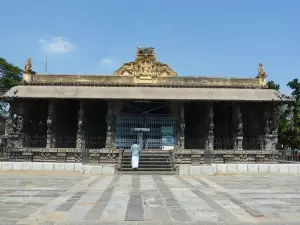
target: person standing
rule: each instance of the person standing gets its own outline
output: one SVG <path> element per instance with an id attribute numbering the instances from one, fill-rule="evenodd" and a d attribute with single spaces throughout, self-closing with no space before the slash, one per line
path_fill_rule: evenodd
<path id="1" fill-rule="evenodd" d="M 141 150 L 141 148 L 137 141 L 135 141 L 135 142 L 131 147 L 130 152 L 131 150 L 131 157 L 132 155 L 131 162 L 132 168 L 135 170 L 137 170 L 139 166 L 139 157 Z"/>

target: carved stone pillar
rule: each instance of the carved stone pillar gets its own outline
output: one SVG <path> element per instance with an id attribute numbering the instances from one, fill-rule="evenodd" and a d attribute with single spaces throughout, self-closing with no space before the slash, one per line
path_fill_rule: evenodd
<path id="1" fill-rule="evenodd" d="M 24 125 L 24 116 L 26 112 L 25 111 L 24 102 L 22 101 L 23 102 L 19 102 L 17 110 L 17 116 L 15 118 L 16 127 L 15 132 L 16 136 L 15 147 L 18 148 L 23 148 L 24 146 L 24 135 L 23 131 Z"/>
<path id="2" fill-rule="evenodd" d="M 179 111 L 178 103 L 176 102 L 172 102 L 170 106 L 171 108 L 171 113 L 174 118 L 176 123 L 174 131 L 175 142 L 174 144 L 175 146 L 174 150 L 178 150 L 179 148 L 180 129 L 179 128 L 180 126 Z"/>
<path id="3" fill-rule="evenodd" d="M 263 140 L 263 149 L 266 150 L 275 150 L 278 138 L 277 131 L 278 124 L 275 114 L 276 116 L 276 109 L 273 105 L 271 108 L 269 105 L 266 109 L 264 116 L 265 124 L 265 134 Z M 276 125 L 276 130 L 275 128 Z"/>
<path id="4" fill-rule="evenodd" d="M 243 150 L 243 122 L 242 113 L 240 107 L 240 105 L 236 104 L 234 106 L 234 114 L 235 120 L 233 121 L 236 121 L 235 126 L 234 144 L 234 149 L 237 150 Z"/>
<path id="5" fill-rule="evenodd" d="M 107 113 L 106 120 L 107 126 L 106 141 L 105 148 L 107 149 L 111 149 L 113 148 L 112 131 L 113 116 L 112 103 L 111 101 L 107 101 Z"/>
<path id="6" fill-rule="evenodd" d="M 204 160 L 205 164 L 211 164 L 212 160 L 212 156 L 214 148 L 214 116 L 213 103 L 208 103 L 206 114 L 207 122 L 207 127 L 206 144 L 205 149 Z"/>
<path id="7" fill-rule="evenodd" d="M 9 111 L 9 115 L 7 119 L 6 118 L 5 129 L 5 135 L 10 136 L 8 135 L 13 135 L 14 133 L 13 122 L 13 118 L 12 107 L 10 107 Z"/>
<path id="8" fill-rule="evenodd" d="M 80 100 L 80 106 L 78 116 L 78 128 L 77 132 L 76 147 L 77 150 L 82 150 L 84 142 L 84 134 L 83 127 L 84 123 L 83 119 L 84 113 L 84 104 L 83 100 Z"/>
<path id="9" fill-rule="evenodd" d="M 57 124 L 56 122 L 57 120 L 57 112 L 56 114 L 57 107 L 56 109 L 57 105 L 57 101 L 53 100 L 52 100 L 48 103 L 51 104 L 51 121 L 52 119 L 51 128 L 51 147 L 49 148 L 55 148 L 56 146 L 56 132 L 57 126 L 56 128 Z M 49 116 L 49 112 L 48 110 L 48 114 Z M 48 124 L 47 125 L 48 127 Z"/>
<path id="10" fill-rule="evenodd" d="M 278 141 L 278 131 L 280 115 L 278 106 L 275 104 L 274 104 L 270 106 L 265 113 L 265 122 L 266 120 L 265 128 L 264 147 L 265 150 L 276 150 L 276 146 Z"/>
<path id="11" fill-rule="evenodd" d="M 52 135 L 52 131 L 53 115 L 53 103 L 50 99 L 48 102 L 48 109 L 47 126 L 47 135 L 46 148 L 51 148 L 52 146 L 52 140 L 53 142 Z"/>
<path id="12" fill-rule="evenodd" d="M 15 148 L 23 148 L 24 144 L 24 135 L 23 130 L 24 124 L 24 120 L 23 118 L 25 113 L 24 104 L 23 102 L 13 102 L 10 104 L 10 108 L 9 117 L 6 122 L 5 128 L 5 132 L 8 136 L 8 143 L 10 147 Z"/>
<path id="13" fill-rule="evenodd" d="M 179 106 L 179 113 L 180 129 L 180 135 L 178 145 L 181 150 L 185 149 L 185 124 L 184 107 L 184 102 L 181 102 Z"/>
<path id="14" fill-rule="evenodd" d="M 280 108 L 279 108 L 280 106 L 276 104 L 274 104 L 272 108 L 272 113 L 271 118 L 272 122 L 272 126 L 271 130 L 273 135 L 278 135 L 278 131 L 280 120 Z"/>
<path id="15" fill-rule="evenodd" d="M 112 123 L 111 127 L 112 137 L 112 146 L 114 150 L 116 147 L 116 124 L 117 118 L 120 114 L 122 109 L 122 102 L 120 101 L 114 101 L 112 104 Z"/>

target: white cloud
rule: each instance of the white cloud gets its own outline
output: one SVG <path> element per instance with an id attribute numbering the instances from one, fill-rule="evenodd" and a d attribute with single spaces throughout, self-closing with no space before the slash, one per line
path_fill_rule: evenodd
<path id="1" fill-rule="evenodd" d="M 100 64 L 103 66 L 108 66 L 106 67 L 113 66 L 116 64 L 116 60 L 112 58 L 103 58 L 100 60 Z"/>
<path id="2" fill-rule="evenodd" d="M 63 37 L 52 37 L 52 38 L 47 40 L 43 39 L 40 39 L 39 42 L 40 46 L 41 44 L 41 49 L 44 53 L 53 54 L 57 54 L 66 53 L 71 51 L 75 48 L 74 45 L 65 38 Z"/>

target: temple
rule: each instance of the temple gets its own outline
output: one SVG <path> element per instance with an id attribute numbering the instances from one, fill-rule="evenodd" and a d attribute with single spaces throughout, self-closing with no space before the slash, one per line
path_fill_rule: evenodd
<path id="1" fill-rule="evenodd" d="M 211 162 L 220 163 L 235 160 L 254 162 L 258 161 L 263 162 L 276 160 L 277 154 L 276 150 L 278 122 L 278 106 L 289 100 L 275 90 L 268 89 L 266 83 L 267 76 L 262 64 L 259 64 L 258 74 L 252 78 L 193 77 L 185 76 L 180 76 L 166 64 L 157 61 L 154 48 L 137 48 L 136 57 L 134 61 L 124 64 L 111 75 L 101 75 L 35 74 L 32 70 L 31 59 L 27 60 L 23 76 L 23 84 L 12 88 L 1 98 L 10 103 L 10 117 L 6 123 L 6 134 L 10 146 L 13 151 L 17 152 L 21 159 L 34 161 L 57 160 L 91 163 L 112 163 L 119 164 L 122 159 L 121 151 L 128 149 L 134 141 L 138 140 L 144 151 L 153 154 L 171 152 L 172 163 L 204 164 L 207 156 Z"/>

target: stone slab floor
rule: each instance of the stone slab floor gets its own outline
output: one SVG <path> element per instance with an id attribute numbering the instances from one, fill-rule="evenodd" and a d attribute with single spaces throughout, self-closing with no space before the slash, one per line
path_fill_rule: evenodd
<path id="1" fill-rule="evenodd" d="M 147 175 L 86 176 L 74 173 L 18 172 L 0 172 L 0 224 L 15 224 L 72 225 L 91 225 L 95 224 L 108 225 L 194 225 L 198 224 L 221 225 L 239 225 L 262 224 L 270 225 L 289 224 L 300 225 L 300 176 L 295 175 L 269 174 L 236 175 L 201 177 L 190 177 Z"/>

